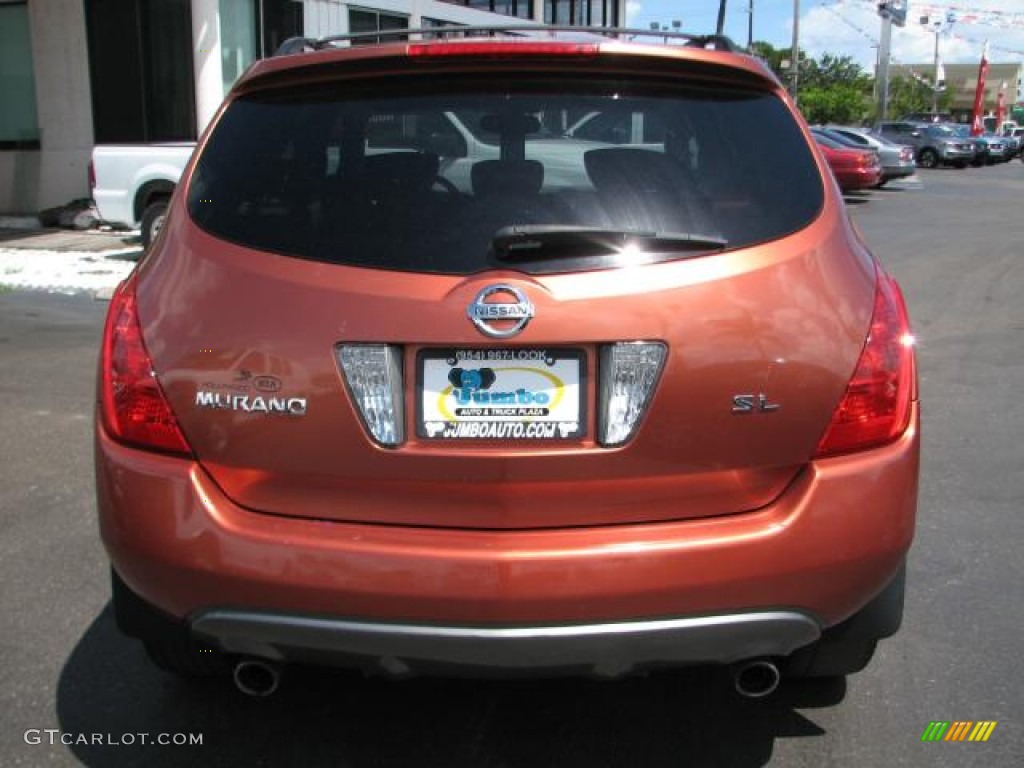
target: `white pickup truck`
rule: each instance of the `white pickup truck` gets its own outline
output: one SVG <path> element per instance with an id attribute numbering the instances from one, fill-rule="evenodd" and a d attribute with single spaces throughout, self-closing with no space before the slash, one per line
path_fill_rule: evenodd
<path id="1" fill-rule="evenodd" d="M 143 247 L 147 248 L 159 232 L 172 194 L 195 147 L 195 142 L 96 146 L 93 151 L 90 178 L 92 194 L 101 219 L 106 223 L 140 229 Z M 441 174 L 459 190 L 467 194 L 472 192 L 470 173 L 472 166 L 479 161 L 497 159 L 501 153 L 494 134 L 487 138 L 479 126 L 472 131 L 464 118 L 452 112 L 445 112 L 441 124 L 429 123 L 447 143 L 436 151 L 443 159 Z M 590 182 L 577 178 L 583 166 L 580 155 L 589 149 L 612 146 L 605 142 L 566 135 L 532 138 L 526 140 L 526 159 L 543 161 L 545 168 L 544 186 L 548 191 L 564 186 L 578 188 Z M 409 121 L 408 125 L 399 126 L 406 147 L 425 146 L 423 137 L 417 131 L 417 121 Z M 395 150 L 386 140 L 395 138 L 392 130 L 382 144 L 375 146 L 372 139 L 366 149 L 369 154 Z M 647 148 L 662 150 L 664 139 L 658 144 L 641 144 Z M 539 131 L 540 122 L 529 127 L 530 134 Z M 329 155 L 324 161 L 338 163 L 336 151 L 333 158 Z"/>
<path id="2" fill-rule="evenodd" d="M 143 248 L 148 247 L 162 224 L 170 198 L 195 147 L 195 142 L 180 143 L 96 146 L 93 151 L 90 175 L 92 194 L 101 219 L 107 223 L 140 229 Z"/>

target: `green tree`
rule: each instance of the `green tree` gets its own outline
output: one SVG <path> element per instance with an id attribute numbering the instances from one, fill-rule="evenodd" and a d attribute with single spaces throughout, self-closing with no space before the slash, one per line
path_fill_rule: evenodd
<path id="1" fill-rule="evenodd" d="M 866 94 L 862 88 L 847 83 L 828 87 L 811 87 L 801 90 L 799 97 L 799 107 L 809 124 L 825 124 L 829 123 L 852 124 L 862 121 L 870 109 L 870 93 Z"/>
<path id="2" fill-rule="evenodd" d="M 866 94 L 871 92 L 872 80 L 850 56 L 836 56 L 827 53 L 822 56 L 820 62 L 810 57 L 801 65 L 800 80 L 802 87 L 809 89 L 820 88 L 829 88 L 839 86 L 849 86 L 857 89 Z"/>
<path id="3" fill-rule="evenodd" d="M 787 73 L 783 70 L 782 64 L 783 60 L 788 60 L 791 52 L 789 48 L 781 49 L 777 49 L 768 42 L 760 41 L 754 41 L 751 46 L 751 54 L 765 61 L 773 72 L 784 82 L 786 82 Z"/>
<path id="4" fill-rule="evenodd" d="M 887 115 L 891 118 L 898 118 L 911 112 L 931 111 L 933 92 L 930 85 L 917 79 L 905 77 L 891 77 L 889 85 L 889 97 Z M 939 110 L 941 110 L 950 103 L 952 94 L 947 92 L 940 94 Z"/>
<path id="5" fill-rule="evenodd" d="M 826 53 L 818 60 L 809 57 L 801 66 L 800 80 L 799 106 L 809 123 L 853 123 L 861 121 L 870 110 L 872 80 L 850 56 L 836 56 Z"/>

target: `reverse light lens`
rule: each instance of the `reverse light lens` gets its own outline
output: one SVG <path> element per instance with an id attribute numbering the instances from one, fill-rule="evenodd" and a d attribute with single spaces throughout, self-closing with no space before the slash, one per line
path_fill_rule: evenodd
<path id="1" fill-rule="evenodd" d="M 108 433 L 120 441 L 147 449 L 179 454 L 189 454 L 190 450 L 153 370 L 151 360 L 144 342 L 136 310 L 135 280 L 132 276 L 120 286 L 112 299 L 108 312 L 101 353 L 100 392 L 103 422 Z"/>
<path id="2" fill-rule="evenodd" d="M 401 351 L 398 347 L 380 344 L 376 345 L 342 345 L 336 349 L 336 356 L 352 396 L 356 403 L 365 426 L 377 442 L 385 446 L 396 446 L 404 442 L 404 420 Z"/>
<path id="3" fill-rule="evenodd" d="M 622 444 L 631 438 L 647 406 L 662 369 L 666 356 L 666 346 L 660 343 L 636 342 L 607 345 L 601 348 L 600 379 L 599 438 L 604 446 L 614 446 Z"/>
<path id="4" fill-rule="evenodd" d="M 876 288 L 874 311 L 868 337 L 844 396 L 833 415 L 832 420 L 818 447 L 817 457 L 847 453 L 875 447 L 891 442 L 903 434 L 909 424 L 912 401 L 916 395 L 916 389 L 913 348 L 914 340 L 911 334 L 904 300 L 896 281 L 879 271 Z"/>

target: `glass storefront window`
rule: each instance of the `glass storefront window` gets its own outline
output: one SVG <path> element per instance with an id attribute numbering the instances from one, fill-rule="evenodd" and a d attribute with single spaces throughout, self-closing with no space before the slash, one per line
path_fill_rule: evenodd
<path id="1" fill-rule="evenodd" d="M 223 86 L 225 94 L 250 65 L 258 58 L 272 55 L 285 40 L 303 34 L 303 4 L 297 0 L 219 0 L 219 7 Z"/>
<path id="2" fill-rule="evenodd" d="M 403 30 L 408 28 L 408 17 L 395 15 L 374 11 L 349 8 L 349 31 L 354 34 L 359 33 L 392 30 Z M 352 41 L 352 45 L 363 44 L 369 44 L 391 40 L 403 39 L 398 35 L 382 35 L 375 38 L 369 37 Z"/>
<path id="3" fill-rule="evenodd" d="M 479 10 L 525 19 L 532 18 L 532 0 L 441 0 L 457 5 L 465 6 Z"/>
<path id="4" fill-rule="evenodd" d="M 254 0 L 219 0 L 220 29 L 223 85 L 225 94 L 251 63 L 261 55 L 258 46 L 256 9 Z"/>
<path id="5" fill-rule="evenodd" d="M 579 26 L 615 26 L 619 0 L 544 0 L 544 17 L 545 23 L 554 24 L 569 24 Z"/>
<path id="6" fill-rule="evenodd" d="M 39 133 L 36 106 L 36 98 L 27 9 L 27 3 L 0 4 L 0 97 L 4 106 L 0 111 L 0 147 L 14 148 L 27 147 L 38 147 Z"/>

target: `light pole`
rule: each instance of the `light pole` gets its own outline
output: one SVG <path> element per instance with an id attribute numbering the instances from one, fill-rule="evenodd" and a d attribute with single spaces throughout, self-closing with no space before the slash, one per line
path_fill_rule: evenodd
<path id="1" fill-rule="evenodd" d="M 752 50 L 753 34 L 754 3 L 754 0 L 749 0 L 748 5 L 748 51 Z"/>
<path id="2" fill-rule="evenodd" d="M 792 49 L 790 65 L 791 85 L 791 95 L 795 103 L 798 98 L 799 49 L 799 23 L 800 7 L 799 0 L 794 0 L 793 23 Z"/>
<path id="3" fill-rule="evenodd" d="M 934 55 L 934 68 L 932 110 L 935 114 L 938 110 L 938 95 L 941 89 L 940 85 L 945 79 L 940 56 L 940 36 L 945 31 L 949 31 L 956 19 L 954 14 L 950 12 L 943 18 L 932 21 L 930 17 L 926 16 L 921 17 L 921 23 L 932 30 L 935 36 Z"/>
<path id="4" fill-rule="evenodd" d="M 888 16 L 883 16 L 881 26 L 880 41 L 878 53 L 878 64 L 876 78 L 878 85 L 878 101 L 876 122 L 880 123 L 886 120 L 889 96 L 889 76 L 892 22 Z"/>
<path id="5" fill-rule="evenodd" d="M 908 0 L 890 0 L 886 2 L 878 2 L 878 14 L 881 19 L 881 27 L 876 78 L 878 85 L 878 101 L 876 122 L 880 122 L 885 120 L 887 116 L 889 89 L 889 76 L 892 24 L 903 27 L 906 19 Z"/>

